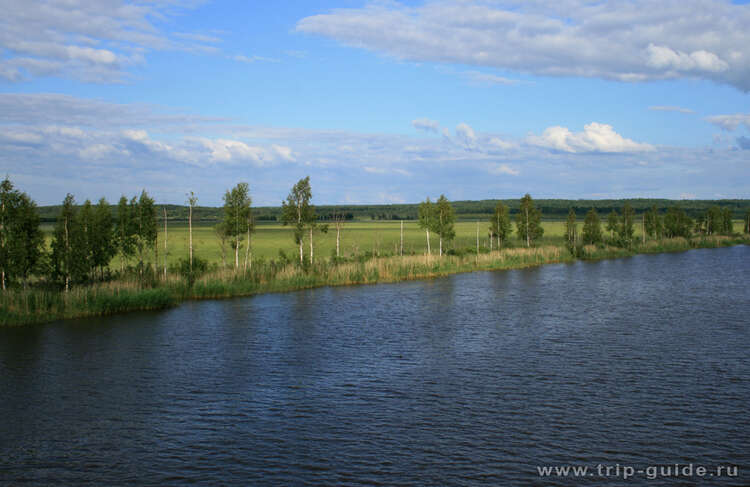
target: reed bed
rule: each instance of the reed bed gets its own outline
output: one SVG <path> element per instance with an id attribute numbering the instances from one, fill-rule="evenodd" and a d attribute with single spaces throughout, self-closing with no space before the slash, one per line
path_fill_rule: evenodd
<path id="1" fill-rule="evenodd" d="M 374 257 L 364 260 L 338 261 L 334 259 L 325 259 L 304 267 L 294 263 L 284 264 L 272 261 L 257 261 L 248 270 L 216 269 L 200 277 L 190 286 L 177 274 L 161 276 L 148 287 L 133 278 L 74 288 L 69 291 L 31 289 L 0 292 L 0 325 L 19 325 L 71 318 L 106 315 L 128 311 L 162 309 L 173 306 L 187 299 L 213 299 L 273 292 L 282 292 L 324 286 L 337 286 L 424 279 L 470 271 L 512 269 L 577 260 L 564 246 L 547 245 L 533 248 L 510 248 L 476 254 L 468 252 L 462 255 L 415 255 Z M 584 246 L 580 258 L 590 260 L 631 256 L 636 254 L 681 251 L 696 248 L 710 248 L 740 244 L 750 244 L 749 238 L 713 236 L 689 239 L 679 238 L 650 241 L 631 249 L 606 246 Z"/>

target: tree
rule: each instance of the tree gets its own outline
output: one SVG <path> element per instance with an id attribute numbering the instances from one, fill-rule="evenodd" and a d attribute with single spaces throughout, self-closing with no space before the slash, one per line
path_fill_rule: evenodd
<path id="1" fill-rule="evenodd" d="M 418 211 L 419 226 L 426 231 L 427 247 L 427 251 L 428 255 L 431 255 L 430 242 L 430 234 L 429 236 L 430 229 L 434 228 L 435 212 L 434 206 L 428 197 L 424 202 L 420 203 Z"/>
<path id="2" fill-rule="evenodd" d="M 230 240 L 230 244 L 235 251 L 235 272 L 239 267 L 239 252 L 245 233 L 250 231 L 251 211 L 251 199 L 249 195 L 249 188 L 247 183 L 242 182 L 226 192 L 224 196 L 224 227 Z"/>
<path id="3" fill-rule="evenodd" d="M 575 248 L 577 242 L 578 236 L 577 229 L 576 214 L 574 209 L 570 207 L 569 211 L 568 216 L 566 223 L 566 237 L 568 248 L 571 249 Z"/>
<path id="4" fill-rule="evenodd" d="M 501 247 L 502 243 L 508 239 L 512 233 L 512 227 L 508 207 L 499 201 L 496 206 L 493 215 L 490 219 L 490 242 L 492 243 L 492 238 L 497 238 L 497 243 L 498 251 Z"/>
<path id="5" fill-rule="evenodd" d="M 644 230 L 647 236 L 652 238 L 661 239 L 663 232 L 663 224 L 662 219 L 658 213 L 656 206 L 655 205 L 644 213 Z"/>
<path id="6" fill-rule="evenodd" d="M 592 207 L 587 213 L 585 217 L 582 235 L 584 245 L 595 245 L 601 243 L 603 239 L 601 224 L 597 211 Z"/>
<path id="7" fill-rule="evenodd" d="M 455 219 L 455 215 L 454 210 L 447 198 L 442 194 L 437 201 L 435 206 L 434 231 L 439 235 L 439 255 L 442 256 L 443 240 L 452 241 L 455 236 L 455 231 L 454 227 Z"/>
<path id="8" fill-rule="evenodd" d="M 691 236 L 692 221 L 681 208 L 671 207 L 667 211 L 664 217 L 664 234 L 666 238 L 682 237 L 687 238 Z"/>
<path id="9" fill-rule="evenodd" d="M 721 231 L 723 234 L 730 235 L 734 233 L 733 223 L 732 216 L 732 212 L 730 208 L 722 208 L 722 217 L 723 227 Z"/>
<path id="10" fill-rule="evenodd" d="M 226 249 L 227 231 L 225 227 L 224 222 L 218 222 L 214 227 L 214 232 L 219 242 L 222 258 L 222 267 L 226 269 Z"/>
<path id="11" fill-rule="evenodd" d="M 614 234 L 619 227 L 619 216 L 616 210 L 614 208 L 608 215 L 607 220 L 606 229 L 610 234 L 610 241 L 614 241 Z"/>
<path id="12" fill-rule="evenodd" d="M 101 278 L 103 279 L 105 270 L 116 253 L 116 248 L 114 238 L 114 228 L 110 206 L 105 198 L 101 198 L 93 209 L 91 239 L 90 237 L 91 249 L 92 267 L 99 268 Z"/>
<path id="13" fill-rule="evenodd" d="M 634 233 L 634 211 L 629 202 L 626 202 L 623 207 L 623 213 L 619 223 L 620 223 L 617 230 L 618 238 L 620 245 L 626 248 L 630 248 L 632 246 Z"/>
<path id="14" fill-rule="evenodd" d="M 0 276 L 1 286 L 4 291 L 8 282 L 22 279 L 25 285 L 26 281 L 42 256 L 42 250 L 44 238 L 40 228 L 40 222 L 35 203 L 26 194 L 14 189 L 13 185 L 7 177 L 0 184 Z"/>
<path id="15" fill-rule="evenodd" d="M 155 260 L 154 263 L 155 269 L 158 262 L 158 255 L 157 238 L 158 232 L 156 207 L 153 200 L 144 189 L 136 202 L 134 197 L 131 201 L 131 210 L 135 217 L 134 219 L 136 228 L 135 237 L 135 247 L 137 251 L 139 259 L 139 273 L 142 278 L 145 265 L 145 255 L 146 251 L 153 248 Z"/>
<path id="16" fill-rule="evenodd" d="M 92 261 L 92 243 L 93 239 L 92 234 L 93 219 L 94 215 L 91 201 L 87 199 L 79 210 L 76 215 L 77 223 L 75 227 L 79 232 L 78 238 L 75 244 L 77 256 L 80 260 L 80 271 L 84 273 L 83 278 L 88 280 L 91 276 L 91 271 L 94 267 Z"/>
<path id="17" fill-rule="evenodd" d="M 745 215 L 744 222 L 744 233 L 749 234 L 750 234 L 750 209 L 748 209 Z"/>
<path id="18" fill-rule="evenodd" d="M 192 218 L 193 210 L 198 199 L 195 195 L 193 191 L 191 191 L 188 196 L 189 212 L 189 269 L 192 273 L 193 259 L 193 251 L 192 228 Z"/>
<path id="19" fill-rule="evenodd" d="M 83 252 L 82 233 L 78 226 L 79 221 L 76 217 L 74 197 L 68 193 L 63 202 L 60 214 L 59 214 L 53 236 L 52 247 L 52 260 L 54 277 L 62 279 L 64 283 L 66 293 L 70 288 L 71 281 L 78 280 L 85 271 L 81 257 Z"/>
<path id="20" fill-rule="evenodd" d="M 126 261 L 133 256 L 135 252 L 136 231 L 135 216 L 135 198 L 129 203 L 127 198 L 123 194 L 118 203 L 115 230 L 116 235 L 115 240 L 116 253 L 119 253 L 121 264 L 121 272 L 124 270 Z"/>
<path id="21" fill-rule="evenodd" d="M 332 217 L 336 231 L 336 258 L 340 257 L 340 232 L 344 225 L 344 214 L 334 210 Z M 403 250 L 403 220 L 401 223 L 401 247 Z"/>
<path id="22" fill-rule="evenodd" d="M 311 197 L 312 197 L 309 176 L 299 180 L 292 188 L 286 200 L 282 202 L 282 221 L 284 225 L 292 225 L 294 229 L 294 238 L 299 247 L 300 264 L 304 264 L 304 255 L 303 244 L 305 227 L 314 221 L 314 208 L 310 205 Z"/>
<path id="23" fill-rule="evenodd" d="M 526 241 L 527 247 L 530 247 L 533 242 L 543 236 L 544 230 L 541 225 L 541 213 L 536 208 L 530 195 L 527 193 L 520 201 L 520 205 L 519 212 L 516 217 L 517 234 L 519 238 Z"/>

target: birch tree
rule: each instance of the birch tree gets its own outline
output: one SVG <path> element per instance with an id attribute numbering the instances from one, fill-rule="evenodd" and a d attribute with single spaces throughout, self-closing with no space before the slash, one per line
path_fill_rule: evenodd
<path id="1" fill-rule="evenodd" d="M 568 217 L 566 221 L 566 238 L 569 249 L 575 248 L 577 241 L 577 227 L 576 214 L 574 209 L 570 207 Z"/>
<path id="2" fill-rule="evenodd" d="M 542 237 L 544 230 L 541 225 L 541 213 L 536 208 L 530 195 L 528 193 L 521 199 L 519 212 L 516 218 L 517 235 L 521 239 L 526 242 L 526 246 L 529 248 L 534 241 Z"/>
<path id="3" fill-rule="evenodd" d="M 490 242 L 493 238 L 497 238 L 497 248 L 499 250 L 504 242 L 510 237 L 512 230 L 508 207 L 500 201 L 496 205 L 493 216 L 489 220 L 490 225 L 489 229 L 490 233 Z"/>
<path id="4" fill-rule="evenodd" d="M 230 240 L 230 244 L 234 248 L 235 254 L 235 271 L 239 270 L 239 253 L 245 233 L 250 231 L 251 207 L 251 199 L 249 195 L 249 188 L 247 183 L 242 182 L 226 192 L 224 196 L 224 227 Z"/>
<path id="5" fill-rule="evenodd" d="M 303 246 L 305 229 L 307 225 L 314 221 L 314 210 L 310 204 L 311 198 L 312 197 L 309 176 L 299 180 L 292 188 L 286 200 L 282 202 L 282 221 L 284 225 L 289 225 L 293 227 L 295 243 L 299 245 L 299 253 L 300 265 L 304 264 L 304 251 Z"/>
<path id="6" fill-rule="evenodd" d="M 582 233 L 583 245 L 600 244 L 603 240 L 601 224 L 598 214 L 595 208 L 591 208 L 587 213 L 585 217 Z"/>
<path id="7" fill-rule="evenodd" d="M 431 255 L 430 240 L 430 229 L 434 227 L 435 213 L 435 209 L 428 196 L 424 202 L 420 203 L 418 211 L 419 226 L 426 231 L 427 251 L 427 255 Z"/>
<path id="8" fill-rule="evenodd" d="M 443 241 L 452 241 L 455 236 L 455 231 L 454 227 L 455 219 L 455 213 L 453 207 L 445 196 L 441 195 L 435 204 L 434 213 L 434 231 L 439 235 L 439 255 L 442 256 L 443 252 Z"/>
<path id="9" fill-rule="evenodd" d="M 198 200 L 193 191 L 188 194 L 189 216 L 189 269 L 192 274 L 193 260 L 193 250 L 192 227 L 192 222 L 193 210 Z"/>

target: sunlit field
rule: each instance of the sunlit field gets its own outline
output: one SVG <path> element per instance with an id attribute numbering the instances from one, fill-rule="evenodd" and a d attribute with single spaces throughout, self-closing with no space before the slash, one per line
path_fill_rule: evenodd
<path id="1" fill-rule="evenodd" d="M 341 231 L 340 254 L 345 257 L 368 254 L 378 256 L 396 255 L 399 251 L 400 221 L 379 221 L 369 222 L 355 221 L 345 223 Z M 275 223 L 265 223 L 257 225 L 252 237 L 252 259 L 277 259 L 281 250 L 292 258 L 298 257 L 298 248 L 294 242 L 291 228 Z M 212 226 L 199 224 L 193 226 L 193 243 L 195 255 L 211 263 L 222 263 L 222 252 L 221 243 Z M 168 223 L 167 236 L 167 256 L 169 265 L 176 264 L 179 259 L 188 256 L 188 228 L 186 223 Z M 404 254 L 420 254 L 426 252 L 426 235 L 416 221 L 404 221 Z M 446 249 L 476 248 L 477 223 L 464 221 L 455 223 L 456 237 L 452 242 L 445 244 Z M 336 228 L 332 224 L 325 234 L 317 230 L 313 235 L 315 258 L 325 258 L 335 255 L 336 239 Z M 565 221 L 543 221 L 544 236 L 538 245 L 564 245 Z M 479 240 L 482 251 L 489 247 L 487 222 L 479 221 Z M 163 265 L 164 249 L 164 230 L 162 221 L 158 237 L 159 265 Z M 227 264 L 233 264 L 233 252 L 227 240 L 224 251 Z M 523 247 L 515 232 L 505 247 Z M 433 252 L 438 252 L 438 237 L 431 233 L 431 245 Z M 48 245 L 51 239 L 52 227 L 47 225 L 45 229 Z M 735 221 L 735 232 L 742 232 L 742 221 Z M 635 224 L 635 237 L 641 239 L 641 227 Z M 110 263 L 113 268 L 120 268 L 119 256 Z M 305 254 L 309 252 L 308 234 L 305 235 Z M 579 220 L 578 229 L 580 233 L 583 224 Z M 149 259 L 154 259 L 151 252 Z"/>

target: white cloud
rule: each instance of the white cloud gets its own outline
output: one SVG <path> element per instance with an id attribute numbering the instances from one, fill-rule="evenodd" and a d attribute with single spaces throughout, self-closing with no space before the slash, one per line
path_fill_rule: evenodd
<path id="1" fill-rule="evenodd" d="M 270 58 L 254 55 L 255 56 L 235 55 L 230 58 L 236 61 L 245 63 L 266 62 L 277 63 L 281 62 L 278 59 Z"/>
<path id="2" fill-rule="evenodd" d="M 653 151 L 654 147 L 648 144 L 640 143 L 627 139 L 616 133 L 610 125 L 593 122 L 584 126 L 584 132 L 573 133 L 567 127 L 555 126 L 547 128 L 541 136 L 531 135 L 526 138 L 528 144 L 564 152 L 575 153 L 597 152 L 612 153 Z"/>
<path id="3" fill-rule="evenodd" d="M 150 50 L 179 50 L 211 52 L 217 50 L 213 45 L 219 40 L 213 36 L 188 33 L 177 33 L 171 36 L 159 27 L 179 10 L 192 7 L 191 2 L 180 3 L 165 1 L 131 3 L 124 0 L 49 0 L 43 1 L 3 0 L 0 19 L 0 50 L 5 51 L 0 63 L 0 77 L 15 82 L 38 76 L 58 76 L 90 82 L 120 83 L 128 78 L 126 68 L 144 62 L 144 54 Z"/>
<path id="4" fill-rule="evenodd" d="M 460 143 L 467 147 L 473 147 L 477 141 L 477 137 L 473 129 L 467 124 L 462 122 L 458 124 L 455 130 L 456 137 Z"/>
<path id="5" fill-rule="evenodd" d="M 298 21 L 297 30 L 334 39 L 351 46 L 384 53 L 400 59 L 480 66 L 551 76 L 595 77 L 629 82 L 679 78 L 703 78 L 733 85 L 745 91 L 750 90 L 750 7 L 723 0 L 670 0 L 662 2 L 639 0 L 624 2 L 593 2 L 589 0 L 569 0 L 561 2 L 498 0 L 442 0 L 409 7 L 394 1 L 372 3 L 360 8 L 337 9 L 325 14 L 311 16 Z"/>
<path id="6" fill-rule="evenodd" d="M 522 83 L 519 80 L 511 79 L 492 74 L 475 71 L 468 71 L 463 73 L 466 78 L 474 83 L 478 83 L 510 86 Z"/>
<path id="7" fill-rule="evenodd" d="M 735 131 L 740 125 L 744 125 L 750 131 L 750 114 L 730 114 L 728 115 L 721 115 L 709 116 L 705 120 L 727 131 Z"/>
<path id="8" fill-rule="evenodd" d="M 488 167 L 488 173 L 496 175 L 507 175 L 516 176 L 520 174 L 519 170 L 513 168 L 506 164 L 493 164 Z"/>
<path id="9" fill-rule="evenodd" d="M 420 118 L 412 121 L 412 126 L 417 129 L 422 130 L 429 132 L 437 133 L 439 128 L 439 124 L 437 121 L 426 118 Z"/>
<path id="10" fill-rule="evenodd" d="M 679 112 L 677 113 L 691 114 L 695 112 L 690 109 L 677 106 L 649 106 L 648 109 L 652 111 Z"/>

